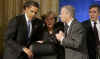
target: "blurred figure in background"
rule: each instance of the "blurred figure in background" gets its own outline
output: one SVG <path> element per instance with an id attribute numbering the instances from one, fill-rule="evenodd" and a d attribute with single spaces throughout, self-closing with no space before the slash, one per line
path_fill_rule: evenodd
<path id="1" fill-rule="evenodd" d="M 89 59 L 95 59 L 99 58 L 100 59 L 100 18 L 99 20 L 100 12 L 100 6 L 98 5 L 91 5 L 89 9 L 89 13 L 90 19 L 84 22 L 83 21 L 83 25 L 87 31 L 87 41 L 88 47 Z M 99 57 L 96 57 L 97 56 Z"/>

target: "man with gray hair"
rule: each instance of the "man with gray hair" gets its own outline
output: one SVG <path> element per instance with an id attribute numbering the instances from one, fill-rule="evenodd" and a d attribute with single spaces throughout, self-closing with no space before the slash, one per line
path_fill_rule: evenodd
<path id="1" fill-rule="evenodd" d="M 56 35 L 57 40 L 59 41 L 61 45 L 65 48 L 65 59 L 88 59 L 87 52 L 86 44 L 86 40 L 85 37 L 86 39 L 85 33 L 86 35 L 86 32 L 82 25 L 74 18 L 75 14 L 75 10 L 74 12 L 75 9 L 70 5 L 66 5 L 68 6 L 63 6 L 61 10 L 61 16 L 60 14 L 61 19 L 64 24 L 64 33 L 63 31 L 59 31 Z"/>

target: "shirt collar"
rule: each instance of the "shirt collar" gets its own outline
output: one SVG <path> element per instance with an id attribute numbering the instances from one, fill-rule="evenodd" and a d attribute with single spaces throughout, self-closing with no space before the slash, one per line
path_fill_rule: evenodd
<path id="1" fill-rule="evenodd" d="M 98 24 L 100 24 L 100 21 L 98 20 L 95 22 Z M 91 24 L 94 24 L 94 21 L 91 21 Z"/>
<path id="2" fill-rule="evenodd" d="M 97 24 L 100 24 L 100 20 L 97 20 Z"/>
<path id="3" fill-rule="evenodd" d="M 26 13 L 25 12 L 25 16 L 27 24 L 28 24 L 29 19 L 28 18 Z"/>
<path id="4" fill-rule="evenodd" d="M 73 19 L 69 21 L 68 25 L 69 27 L 74 19 L 72 18 Z"/>

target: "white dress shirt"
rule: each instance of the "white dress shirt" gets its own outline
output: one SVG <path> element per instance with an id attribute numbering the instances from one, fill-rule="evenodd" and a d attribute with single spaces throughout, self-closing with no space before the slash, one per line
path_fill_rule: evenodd
<path id="1" fill-rule="evenodd" d="M 28 35 L 29 39 L 32 31 L 32 22 L 30 25 L 29 23 L 30 27 L 30 31 Z M 25 18 L 28 26 L 28 20 L 29 21 L 30 21 L 28 17 L 27 18 L 27 14 L 25 14 Z M 32 51 L 32 45 L 30 45 L 29 49 Z M 24 50 L 24 49 L 23 48 L 23 50 Z"/>
<path id="2" fill-rule="evenodd" d="M 32 30 L 32 22 L 30 25 L 30 31 L 28 37 L 30 37 Z M 26 13 L 25 16 L 27 24 L 28 26 L 28 22 L 29 20 Z"/>
<path id="3" fill-rule="evenodd" d="M 72 23 L 72 22 L 74 19 L 72 17 L 72 21 L 71 19 L 68 24 L 68 28 L 67 33 L 68 33 L 70 27 Z"/>
<path id="4" fill-rule="evenodd" d="M 100 40 L 100 21 L 98 20 L 95 22 L 97 23 L 96 26 L 97 27 L 99 40 Z M 91 21 L 92 28 L 94 28 L 94 21 Z"/>

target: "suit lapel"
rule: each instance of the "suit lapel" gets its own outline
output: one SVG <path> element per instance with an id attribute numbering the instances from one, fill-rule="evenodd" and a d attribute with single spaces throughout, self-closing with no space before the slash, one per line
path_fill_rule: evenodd
<path id="1" fill-rule="evenodd" d="M 76 21 L 75 19 L 74 19 L 71 24 L 67 32 L 67 34 L 66 38 L 69 39 L 71 38 L 72 32 L 72 28 Z"/>
<path id="2" fill-rule="evenodd" d="M 92 30 L 93 32 L 92 28 L 92 25 L 90 20 L 87 21 L 88 30 Z"/>
<path id="3" fill-rule="evenodd" d="M 74 19 L 71 24 L 69 28 L 68 34 L 71 34 L 72 28 L 76 21 L 75 19 Z"/>
<path id="4" fill-rule="evenodd" d="M 28 36 L 27 29 L 27 25 L 25 17 L 25 15 L 22 15 L 21 19 L 20 17 L 20 23 L 21 21 L 20 27 L 25 38 L 23 39 L 26 40 Z"/>

